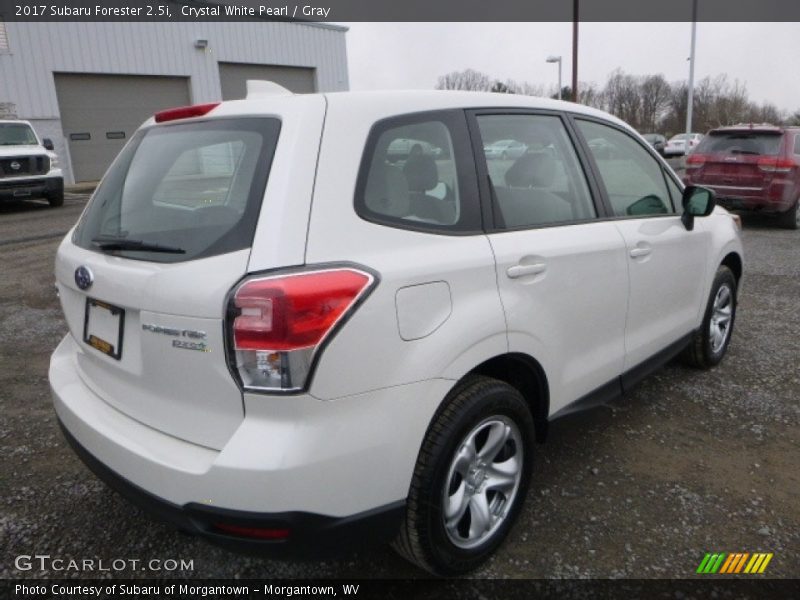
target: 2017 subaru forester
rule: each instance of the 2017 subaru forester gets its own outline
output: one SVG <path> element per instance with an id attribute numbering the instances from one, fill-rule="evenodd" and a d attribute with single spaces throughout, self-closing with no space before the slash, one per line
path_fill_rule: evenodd
<path id="1" fill-rule="evenodd" d="M 435 574 L 459 574 L 476 567 L 499 546 L 519 513 L 531 478 L 534 440 L 543 441 L 549 421 L 586 404 L 611 399 L 679 352 L 700 368 L 719 363 L 731 339 L 743 256 L 736 222 L 704 188 L 684 188 L 647 142 L 621 121 L 593 108 L 531 97 L 457 92 L 392 92 L 292 95 L 266 82 L 250 82 L 248 99 L 166 110 L 144 124 L 113 163 L 80 220 L 57 250 L 56 282 L 70 331 L 52 355 L 50 378 L 56 411 L 68 440 L 91 468 L 117 490 L 182 528 L 222 543 L 300 553 L 340 547 L 353 538 L 391 539 L 403 555 Z M 526 148 L 517 156 L 487 160 L 483 149 L 499 140 L 513 140 Z"/>

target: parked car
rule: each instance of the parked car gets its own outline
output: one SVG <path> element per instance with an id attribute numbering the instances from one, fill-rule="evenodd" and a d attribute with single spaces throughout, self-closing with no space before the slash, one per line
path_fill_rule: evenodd
<path id="1" fill-rule="evenodd" d="M 42 197 L 46 198 L 51 206 L 55 207 L 63 205 L 64 195 L 63 175 L 59 166 L 52 141 L 46 138 L 41 141 L 29 122 L 22 120 L 0 120 L 0 200 L 33 198 Z"/>
<path id="2" fill-rule="evenodd" d="M 534 442 L 544 442 L 550 421 L 598 401 L 609 401 L 678 353 L 701 369 L 721 362 L 732 336 L 743 254 L 736 221 L 704 187 L 683 187 L 671 169 L 633 129 L 614 117 L 590 107 L 527 96 L 465 92 L 274 94 L 275 85 L 249 81 L 247 99 L 164 110 L 143 124 L 113 163 L 76 226 L 66 235 L 56 254 L 55 279 L 69 331 L 52 355 L 49 375 L 57 417 L 70 444 L 95 473 L 133 501 L 183 529 L 221 544 L 277 553 L 335 552 L 366 539 L 391 541 L 401 554 L 431 573 L 448 576 L 474 570 L 498 548 L 518 516 L 531 480 Z M 388 159 L 389 150 L 397 139 L 415 139 L 452 149 L 447 160 L 421 155 L 399 167 Z M 472 151 L 512 135 L 534 151 L 504 165 Z M 593 156 L 586 140 L 603 139 L 616 150 L 611 158 Z M 191 201 L 183 188 L 208 188 L 211 181 L 217 197 Z"/>
<path id="3" fill-rule="evenodd" d="M 684 179 L 687 183 L 704 185 L 716 191 L 720 204 L 732 210 L 762 213 L 774 216 L 782 227 L 793 229 L 800 229 L 800 127 L 779 127 L 766 124 L 758 125 L 742 124 L 711 130 L 687 159 Z"/>
<path id="4" fill-rule="evenodd" d="M 512 139 L 505 139 L 496 141 L 484 146 L 484 153 L 487 159 L 502 159 L 500 160 L 516 159 L 523 155 L 527 150 L 527 146 L 519 141 Z"/>
<path id="5" fill-rule="evenodd" d="M 703 137 L 703 135 L 699 133 L 684 134 L 686 133 L 673 136 L 669 139 L 664 147 L 663 156 L 671 156 L 688 154 L 699 144 Z"/>
<path id="6" fill-rule="evenodd" d="M 442 149 L 424 140 L 410 139 L 396 139 L 390 145 L 387 152 L 387 156 L 394 162 L 407 160 L 410 155 L 415 155 L 423 154 L 437 158 L 442 155 Z"/>
<path id="7" fill-rule="evenodd" d="M 651 144 L 656 151 L 663 156 L 665 148 L 667 141 L 664 135 L 653 133 L 646 133 L 642 136 L 647 142 Z"/>

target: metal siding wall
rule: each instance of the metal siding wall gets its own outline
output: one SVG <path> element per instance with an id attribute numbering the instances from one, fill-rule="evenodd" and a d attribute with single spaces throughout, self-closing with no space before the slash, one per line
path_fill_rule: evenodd
<path id="1" fill-rule="evenodd" d="M 0 52 L 0 102 L 14 102 L 18 118 L 51 121 L 60 119 L 53 72 L 190 76 L 192 103 L 209 102 L 221 99 L 218 62 L 316 67 L 318 92 L 343 91 L 349 87 L 344 31 L 310 25 L 277 22 L 139 23 L 63 23 L 5 22 L 10 52 Z M 194 48 L 194 39 L 210 40 L 206 52 Z M 72 181 L 68 157 L 60 152 L 68 181 Z M 53 138 L 58 150 L 64 140 Z"/>

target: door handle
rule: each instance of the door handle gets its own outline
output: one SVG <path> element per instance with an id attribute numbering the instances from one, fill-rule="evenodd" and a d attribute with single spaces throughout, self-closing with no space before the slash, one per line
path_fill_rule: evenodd
<path id="1" fill-rule="evenodd" d="M 546 270 L 546 265 L 543 263 L 534 263 L 536 264 L 524 265 L 518 264 L 507 269 L 507 276 L 512 279 L 514 279 L 529 275 L 534 275 L 542 273 Z"/>
<path id="2" fill-rule="evenodd" d="M 652 248 L 648 246 L 645 247 L 638 246 L 630 250 L 630 256 L 633 258 L 638 258 L 650 255 L 652 252 Z"/>

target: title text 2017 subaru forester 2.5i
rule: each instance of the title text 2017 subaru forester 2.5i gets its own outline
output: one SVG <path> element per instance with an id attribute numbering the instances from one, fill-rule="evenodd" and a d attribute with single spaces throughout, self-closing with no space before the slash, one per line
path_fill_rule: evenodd
<path id="1" fill-rule="evenodd" d="M 57 415 L 71 444 L 93 470 L 121 492 L 185 529 L 223 543 L 299 552 L 341 547 L 351 538 L 385 538 L 414 562 L 437 574 L 456 574 L 474 568 L 499 546 L 520 510 L 529 484 L 535 439 L 543 441 L 549 420 L 589 403 L 612 398 L 680 351 L 699 368 L 719 363 L 731 338 L 743 255 L 736 222 L 703 188 L 686 189 L 646 142 L 625 124 L 601 111 L 567 103 L 521 96 L 452 92 L 338 93 L 294 96 L 262 81 L 250 84 L 248 99 L 166 110 L 144 124 L 110 168 L 76 227 L 60 245 L 56 262 L 57 286 L 70 331 L 51 357 L 50 377 Z M 486 160 L 482 149 L 498 140 L 516 140 L 527 148 L 518 157 Z M 587 140 L 604 139 L 602 157 L 595 157 Z M 394 140 L 414 140 L 400 157 Z"/>

